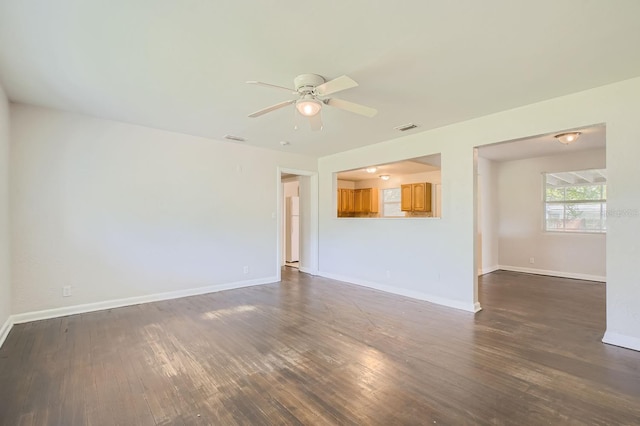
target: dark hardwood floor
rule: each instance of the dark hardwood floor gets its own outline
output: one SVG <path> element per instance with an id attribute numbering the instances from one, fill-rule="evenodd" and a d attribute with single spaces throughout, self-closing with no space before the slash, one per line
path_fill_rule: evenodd
<path id="1" fill-rule="evenodd" d="M 640 425 L 640 353 L 602 344 L 605 322 L 605 288 L 604 284 L 499 271 L 481 278 L 480 299 L 484 309 L 477 315 L 309 275 L 286 269 L 280 283 L 16 325 L 0 351 L 0 425 L 136 425 L 409 424 L 452 425 L 505 424 L 522 425 L 554 424 Z"/>

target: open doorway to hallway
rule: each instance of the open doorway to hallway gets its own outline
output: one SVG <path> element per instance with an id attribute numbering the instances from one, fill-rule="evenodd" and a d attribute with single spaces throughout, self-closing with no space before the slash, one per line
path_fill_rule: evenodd
<path id="1" fill-rule="evenodd" d="M 317 172 L 278 167 L 277 221 L 278 225 L 276 252 L 277 262 L 277 278 L 281 278 L 281 268 L 297 268 L 299 271 L 316 275 L 318 268 L 318 179 Z"/>

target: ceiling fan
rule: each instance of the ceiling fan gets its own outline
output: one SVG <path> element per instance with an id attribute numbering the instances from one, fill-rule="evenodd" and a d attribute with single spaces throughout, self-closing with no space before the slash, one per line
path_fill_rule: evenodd
<path id="1" fill-rule="evenodd" d="M 328 96 L 338 92 L 358 86 L 357 82 L 345 75 L 329 81 L 325 80 L 322 76 L 314 74 L 301 74 L 294 79 L 295 90 L 281 86 L 255 81 L 247 81 L 247 83 L 284 90 L 299 96 L 295 99 L 284 101 L 252 113 L 248 116 L 254 118 L 295 103 L 298 112 L 309 119 L 311 130 L 321 130 L 323 126 L 320 113 L 323 106 L 327 105 L 372 118 L 378 113 L 376 109 L 355 103 Z"/>

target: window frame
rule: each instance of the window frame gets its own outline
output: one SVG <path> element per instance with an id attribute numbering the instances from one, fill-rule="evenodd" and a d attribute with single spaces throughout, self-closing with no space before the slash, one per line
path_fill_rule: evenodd
<path id="1" fill-rule="evenodd" d="M 547 180 L 547 176 L 562 173 L 574 173 L 589 172 L 595 170 L 606 170 L 606 168 L 598 169 L 595 168 L 570 171 L 552 172 L 542 172 L 542 227 L 544 232 L 567 235 L 574 234 L 583 234 L 606 235 L 607 231 L 607 180 L 604 176 L 604 181 L 596 182 L 584 182 L 555 186 L 548 186 Z M 581 204 L 599 204 L 600 209 L 600 225 L 598 229 L 578 229 L 574 230 L 566 228 L 566 205 L 579 205 Z M 579 200 L 567 200 L 566 193 L 566 188 L 577 188 L 587 186 L 599 186 L 601 198 L 597 199 Z M 548 228 L 548 205 L 558 205 L 563 207 L 562 222 L 563 228 Z M 564 188 L 565 192 L 562 200 L 547 200 L 547 192 L 548 188 Z"/>
<path id="2" fill-rule="evenodd" d="M 380 197 L 380 204 L 381 202 L 380 209 L 381 213 L 382 213 L 380 217 L 385 218 L 406 218 L 406 213 L 400 210 L 401 215 L 386 216 L 385 211 L 385 205 L 390 204 L 397 204 L 400 209 L 401 205 L 401 199 L 397 201 L 391 202 L 385 202 L 385 191 L 392 190 L 396 190 L 400 193 L 401 189 L 398 185 L 398 187 L 382 188 L 378 189 L 381 191 Z"/>

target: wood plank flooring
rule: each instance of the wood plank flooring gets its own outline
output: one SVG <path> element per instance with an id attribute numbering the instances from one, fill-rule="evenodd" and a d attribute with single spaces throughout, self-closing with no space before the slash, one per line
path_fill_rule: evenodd
<path id="1" fill-rule="evenodd" d="M 472 425 L 495 424 L 522 425 L 553 424 L 625 425 L 640 424 L 640 353 L 600 343 L 605 327 L 605 288 L 604 284 L 499 271 L 481 278 L 480 299 L 484 310 L 476 315 L 285 269 L 280 283 L 16 325 L 0 351 L 0 425 L 308 425 L 357 424 L 388 425 L 405 424 Z"/>

